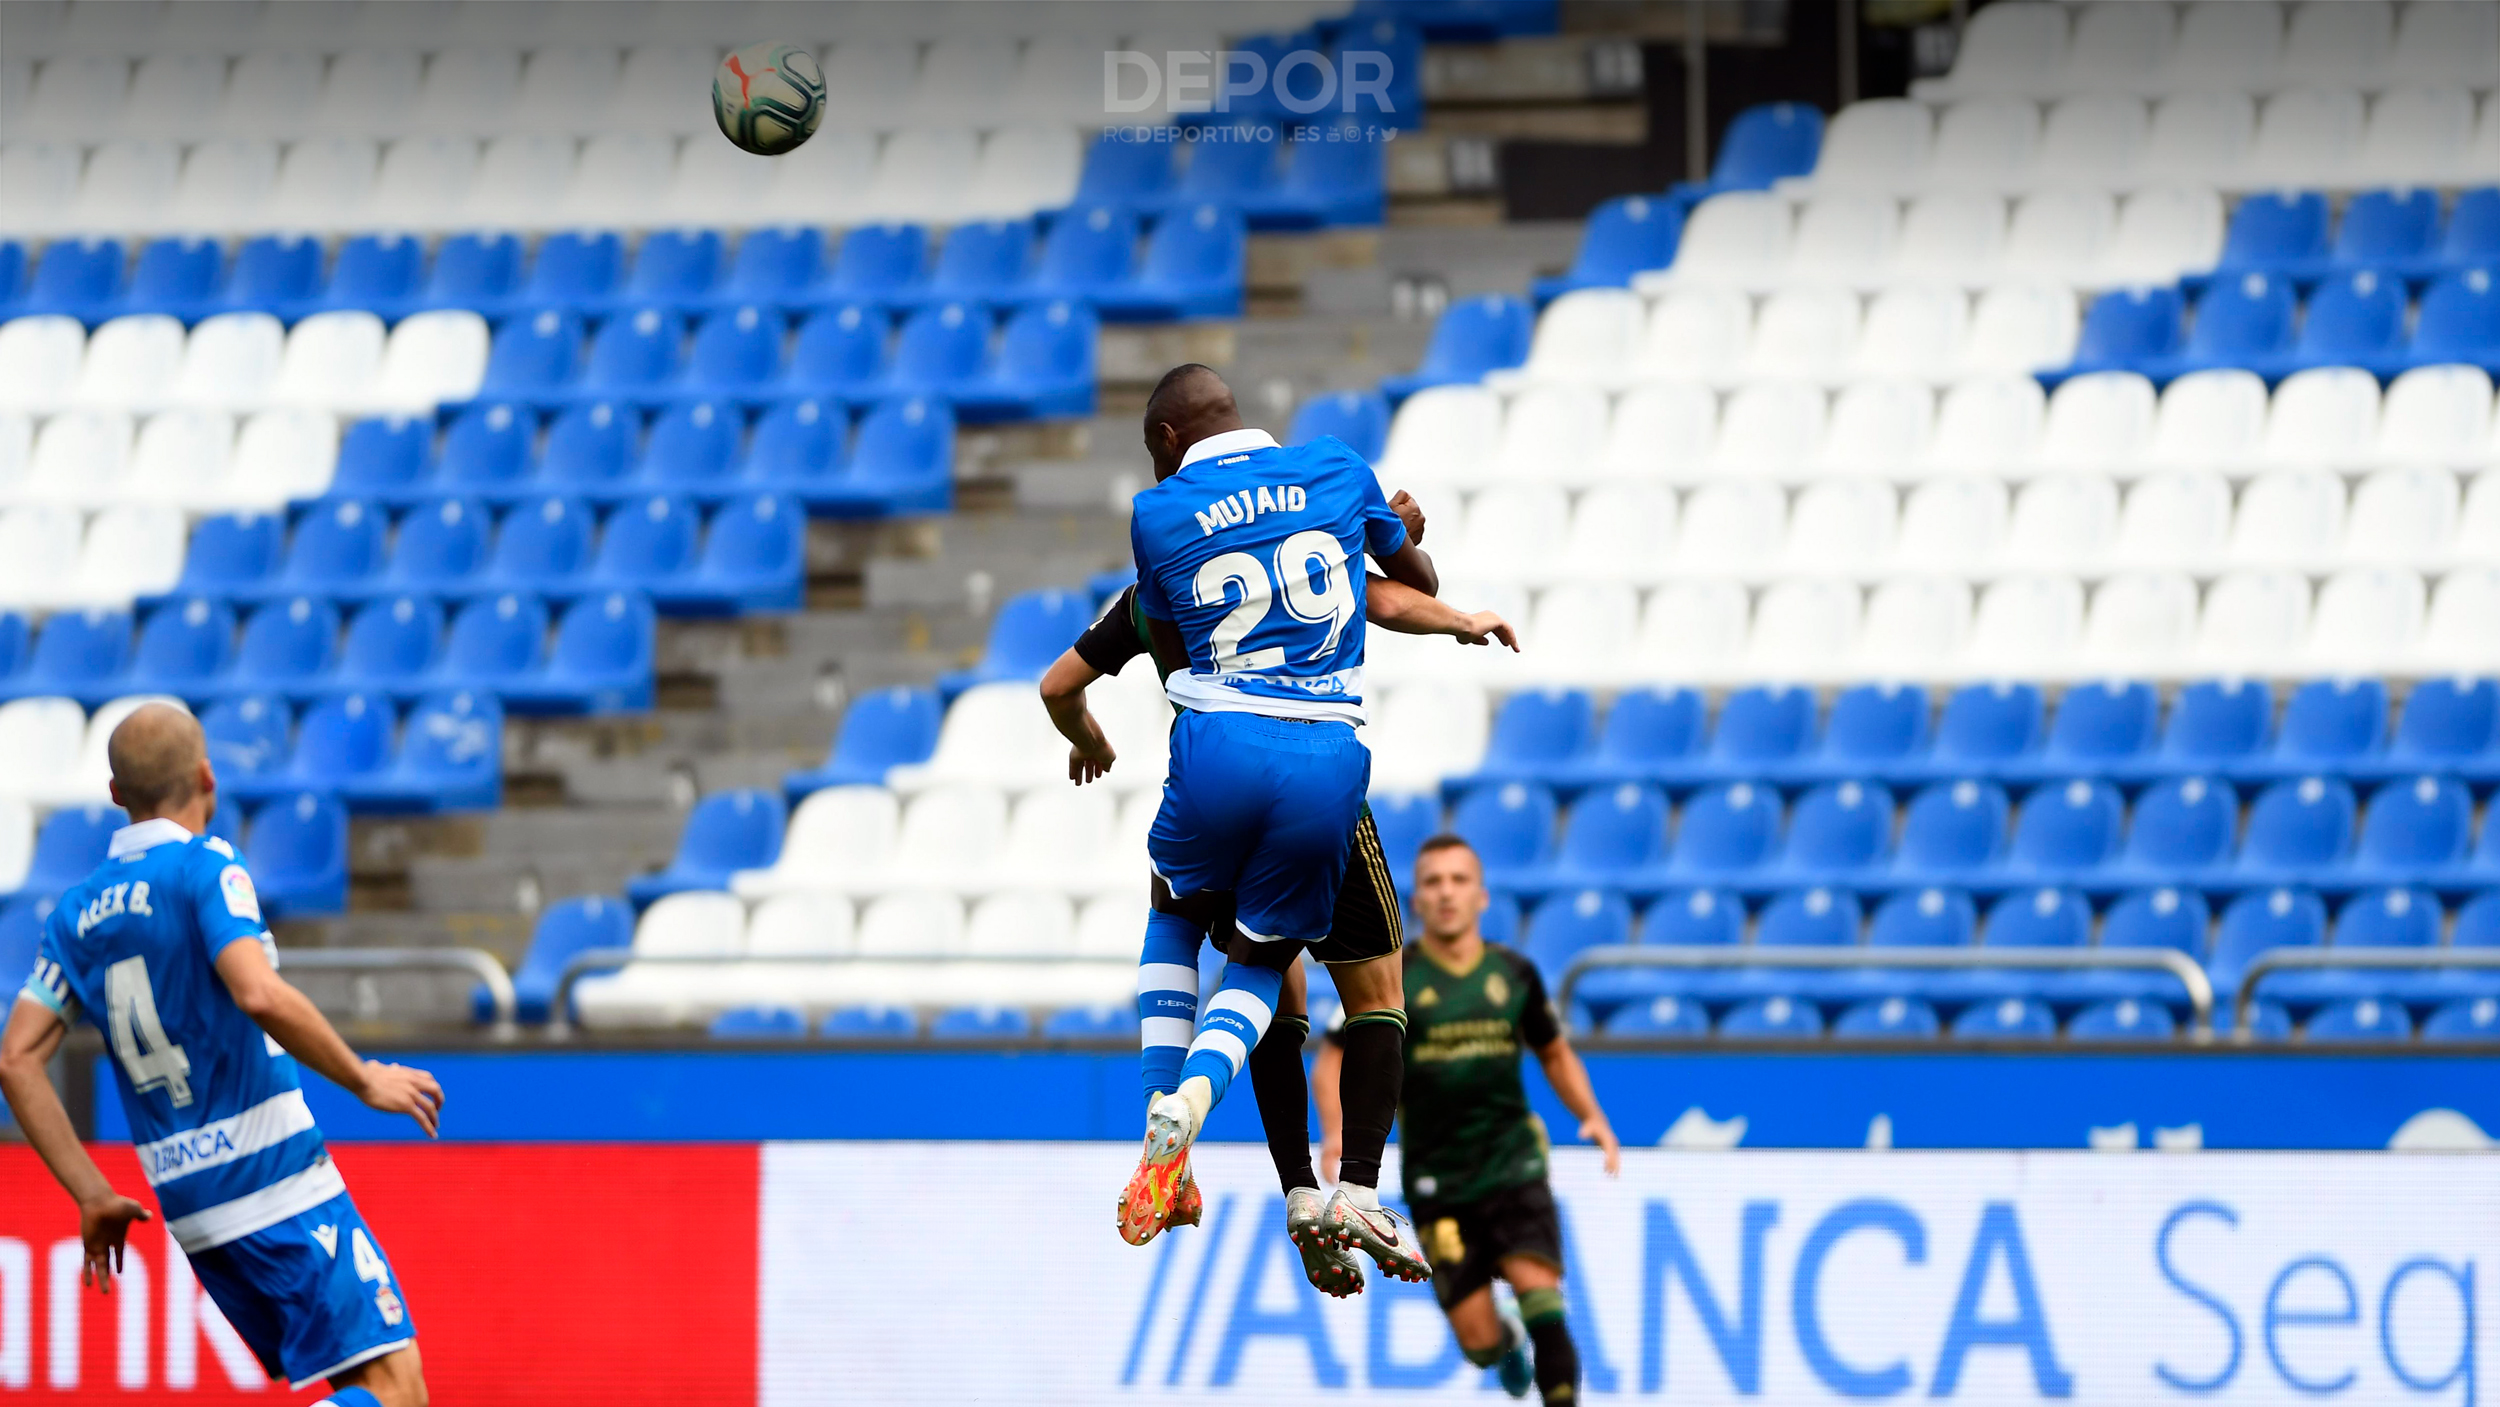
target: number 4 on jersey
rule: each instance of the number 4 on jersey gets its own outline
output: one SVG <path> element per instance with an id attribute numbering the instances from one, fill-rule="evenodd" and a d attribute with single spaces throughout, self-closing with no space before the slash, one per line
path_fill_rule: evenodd
<path id="1" fill-rule="evenodd" d="M 186 1107 L 192 1102 L 189 1061 L 183 1048 L 170 1040 L 162 1024 L 144 957 L 134 956 L 111 964 L 106 971 L 106 993 L 109 1012 L 109 1033 L 112 1046 L 135 1091 L 143 1094 L 162 1087 L 176 1109 Z"/>

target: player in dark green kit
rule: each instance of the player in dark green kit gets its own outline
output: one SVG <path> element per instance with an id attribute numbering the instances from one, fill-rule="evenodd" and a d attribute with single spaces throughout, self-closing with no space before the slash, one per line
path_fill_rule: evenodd
<path id="1" fill-rule="evenodd" d="M 1415 905 L 1424 933 L 1405 949 L 1404 982 L 1408 1034 L 1400 1120 L 1403 1182 L 1411 1214 L 1433 1262 L 1433 1288 L 1470 1363 L 1499 1369 L 1506 1390 L 1523 1397 L 1533 1380 L 1547 1407 L 1577 1401 L 1578 1359 L 1563 1313 L 1561 1222 L 1549 1184 L 1547 1133 L 1529 1105 L 1519 1063 L 1522 1050 L 1535 1054 L 1556 1094 L 1580 1121 L 1579 1136 L 1603 1149 L 1608 1174 L 1620 1172 L 1620 1147 L 1553 1010 L 1538 970 L 1525 956 L 1481 938 L 1478 922 L 1489 903 L 1479 858 L 1463 840 L 1446 834 L 1424 842 L 1417 862 Z M 1323 1168 L 1332 1161 L 1337 1131 L 1337 1045 L 1323 1046 L 1313 1077 L 1323 1122 Z M 1510 1281 L 1519 1304 L 1516 1321 L 1497 1308 L 1490 1289 L 1496 1276 Z"/>

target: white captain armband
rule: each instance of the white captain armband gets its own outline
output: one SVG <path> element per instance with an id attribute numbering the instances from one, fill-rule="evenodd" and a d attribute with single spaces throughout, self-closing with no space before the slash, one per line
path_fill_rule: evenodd
<path id="1" fill-rule="evenodd" d="M 21 993 L 66 1019 L 74 1019 L 76 1012 L 76 1002 L 59 964 L 39 955 L 33 971 Z"/>

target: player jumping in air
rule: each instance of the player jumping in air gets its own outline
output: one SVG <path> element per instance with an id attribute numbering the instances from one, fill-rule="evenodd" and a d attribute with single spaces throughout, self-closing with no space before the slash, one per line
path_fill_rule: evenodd
<path id="1" fill-rule="evenodd" d="M 1535 1053 L 1552 1088 L 1580 1123 L 1580 1137 L 1601 1147 L 1609 1175 L 1620 1172 L 1619 1144 L 1557 1019 L 1535 966 L 1522 955 L 1484 940 L 1477 924 L 1489 904 L 1478 856 L 1463 840 L 1446 834 L 1424 842 L 1417 862 L 1415 904 L 1424 935 L 1404 960 L 1404 996 L 1411 1023 L 1403 1088 L 1402 1176 L 1408 1204 L 1431 1256 L 1435 1293 L 1470 1363 L 1496 1367 L 1510 1395 L 1522 1398 L 1533 1380 L 1546 1407 L 1576 1402 L 1578 1359 L 1564 1314 L 1560 1220 L 1549 1184 L 1546 1132 L 1528 1105 L 1519 1059 L 1522 1048 Z M 1331 1163 L 1340 1125 L 1338 1090 L 1347 1048 L 1333 1031 L 1312 1072 L 1323 1124 L 1322 1164 Z M 1490 1284 L 1498 1274 L 1516 1291 L 1518 1317 L 1497 1310 Z"/>
<path id="2" fill-rule="evenodd" d="M 1148 1101 L 1174 1092 L 1196 1027 L 1198 950 L 1202 937 L 1225 949 L 1234 920 L 1232 895 L 1204 895 L 1203 912 L 1158 911 L 1150 915 L 1140 970 L 1141 1071 Z M 1311 1220 L 1325 1202 L 1311 1164 L 1302 1046 L 1310 1031 L 1302 968 L 1289 968 L 1273 1020 L 1246 1060 L 1272 1157 L 1287 1200 L 1288 1216 Z M 1133 586 L 1119 593 L 1092 627 L 1046 671 L 1040 689 L 1054 722 L 1071 743 L 1070 778 L 1080 786 L 1109 772 L 1117 757 L 1086 705 L 1085 689 L 1154 647 Z M 1395 949 L 1403 942 L 1397 901 L 1366 807 L 1337 899 L 1328 942 L 1311 950 L 1314 958 L 1327 962 L 1340 950 L 1361 957 Z M 1454 635 L 1462 644 L 1515 643 L 1508 625 L 1493 613 L 1464 614 L 1402 583 L 1374 576 L 1366 584 L 1368 621 L 1402 633 Z M 1362 1277 L 1349 1252 L 1315 1236 L 1298 1245 L 1311 1283 L 1337 1296 L 1360 1292 Z M 1122 1212 L 1123 1232 L 1142 1242 L 1170 1226 L 1198 1224 L 1204 1205 L 1184 1165 L 1181 1184 L 1164 1223 L 1134 1223 Z M 1402 492 L 1391 500 L 1414 544 L 1423 541 L 1424 514 Z M 1158 678 L 1189 667 L 1187 658 L 1155 657 Z"/>
<path id="3" fill-rule="evenodd" d="M 275 950 L 248 873 L 227 843 L 205 834 L 218 798 L 199 723 L 178 707 L 152 703 L 129 715 L 109 738 L 112 796 L 132 821 L 113 835 L 105 865 L 63 894 L 47 920 L 35 969 L 0 1036 L 0 1087 L 22 1130 L 79 1208 L 86 1280 L 108 1294 L 132 1224 L 152 1218 L 141 1202 L 117 1193 L 83 1147 L 44 1069 L 81 1013 L 104 1027 L 142 1172 L 198 1280 L 269 1374 L 299 1390 L 326 1379 L 337 1407 L 423 1407 L 428 1400 L 412 1321 L 391 1268 L 332 1163 L 299 1085 L 299 1060 L 378 1111 L 408 1115 L 433 1137 L 444 1101 L 439 1083 L 424 1071 L 359 1059 L 309 1000 L 276 973 Z"/>
<path id="4" fill-rule="evenodd" d="M 1367 553 L 1389 578 L 1431 595 L 1438 581 L 1364 462 L 1333 437 L 1289 449 L 1242 423 L 1230 391 L 1212 370 L 1191 363 L 1168 372 L 1150 398 L 1143 428 L 1158 483 L 1135 497 L 1130 518 L 1139 605 L 1159 656 L 1190 662 L 1166 678 L 1166 694 L 1179 709 L 1161 805 L 1149 835 L 1157 911 L 1189 913 L 1213 894 L 1230 893 L 1234 910 L 1226 969 L 1187 1050 L 1176 1091 L 1150 1104 L 1144 1152 L 1119 1205 L 1123 1237 L 1140 1244 L 1167 1221 L 1181 1189 L 1189 1145 L 1271 1024 L 1288 973 L 1306 946 L 1325 943 L 1368 791 L 1370 754 L 1354 732 L 1361 720 Z M 1333 974 L 1347 1009 L 1345 1172 L 1334 1195 L 1289 1208 L 1288 1232 L 1300 1247 L 1322 1239 L 1365 1252 L 1389 1275 L 1420 1281 L 1431 1271 L 1408 1225 L 1377 1199 L 1378 1166 L 1396 1106 L 1404 1023 L 1395 951 L 1334 952 Z"/>

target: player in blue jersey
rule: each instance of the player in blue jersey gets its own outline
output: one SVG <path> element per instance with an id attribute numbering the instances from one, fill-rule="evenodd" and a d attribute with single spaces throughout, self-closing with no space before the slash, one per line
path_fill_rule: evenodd
<path id="1" fill-rule="evenodd" d="M 1148 843 L 1161 913 L 1198 913 L 1209 895 L 1231 896 L 1227 965 L 1184 1057 L 1177 1089 L 1150 1104 L 1144 1154 L 1120 1201 L 1122 1235 L 1140 1243 L 1164 1223 L 1183 1183 L 1187 1150 L 1273 1020 L 1288 971 L 1306 946 L 1326 943 L 1368 789 L 1371 757 L 1360 739 L 1367 554 L 1390 579 L 1432 596 L 1438 580 L 1362 459 L 1333 437 L 1289 449 L 1242 423 L 1229 389 L 1211 369 L 1191 363 L 1168 372 L 1150 397 L 1144 428 L 1158 483 L 1134 498 L 1130 534 L 1139 577 L 1135 602 L 1161 657 L 1188 661 L 1166 676 L 1166 693 L 1178 709 L 1163 797 Z M 1402 981 L 1392 935 L 1379 952 L 1323 951 L 1346 1009 L 1345 1149 L 1339 1186 L 1327 1199 L 1288 1200 L 1288 1232 L 1306 1251 L 1322 1241 L 1363 1250 L 1389 1275 L 1420 1282 L 1431 1270 L 1405 1219 L 1380 1204 L 1375 1186 L 1403 1070 Z"/>
<path id="2" fill-rule="evenodd" d="M 198 722 L 176 706 L 152 704 L 129 715 L 108 741 L 113 797 L 132 821 L 113 836 L 104 866 L 63 894 L 47 920 L 35 968 L 0 1035 L 0 1088 L 27 1138 L 79 1206 L 86 1280 L 108 1294 L 130 1227 L 152 1214 L 113 1188 L 81 1144 L 45 1069 L 81 1014 L 103 1028 L 143 1173 L 199 1281 L 270 1375 L 299 1390 L 327 1379 L 337 1407 L 424 1407 L 427 1397 L 412 1320 L 389 1262 L 350 1197 L 299 1088 L 299 1060 L 379 1111 L 410 1115 L 430 1138 L 436 1134 L 444 1095 L 427 1072 L 359 1059 L 309 1000 L 276 974 L 275 949 L 246 868 L 225 841 L 204 834 L 217 804 L 216 783 Z"/>

